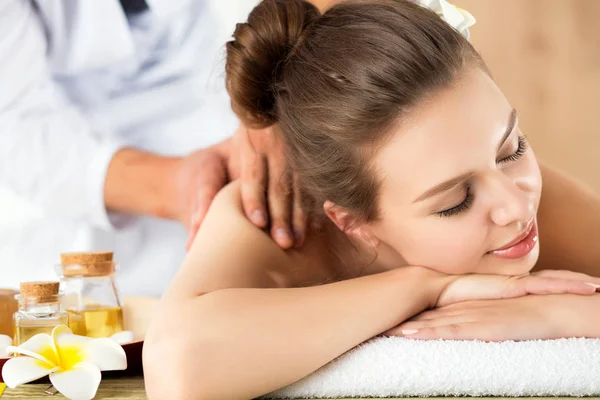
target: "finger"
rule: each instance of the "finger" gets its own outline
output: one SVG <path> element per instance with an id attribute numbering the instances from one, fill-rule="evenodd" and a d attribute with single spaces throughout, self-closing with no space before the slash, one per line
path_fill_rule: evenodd
<path id="1" fill-rule="evenodd" d="M 271 233 L 273 238 L 281 248 L 290 248 L 294 243 L 290 227 L 291 207 L 291 183 L 290 174 L 286 171 L 284 166 L 278 156 L 272 156 L 268 162 L 268 172 L 269 176 L 268 195 L 269 214 L 271 221 Z"/>
<path id="2" fill-rule="evenodd" d="M 257 154 L 246 136 L 242 136 L 240 139 L 241 164 L 241 195 L 244 211 L 248 219 L 257 226 L 264 229 L 268 224 L 265 189 L 267 180 L 265 159 L 261 155 Z"/>
<path id="3" fill-rule="evenodd" d="M 193 212 L 188 229 L 188 239 L 186 245 L 186 250 L 189 251 L 199 229 L 213 201 L 220 189 L 224 186 L 225 182 L 224 179 L 218 179 L 212 184 L 205 185 L 201 188 L 194 201 Z"/>
<path id="4" fill-rule="evenodd" d="M 467 311 L 477 310 L 481 307 L 473 307 L 469 305 L 477 302 L 464 302 L 467 306 L 456 308 L 450 307 L 456 305 L 463 305 L 463 303 L 455 303 L 449 306 L 428 311 L 422 312 L 409 319 L 408 321 L 420 321 L 437 319 L 447 317 L 455 316 L 464 314 Z"/>
<path id="5" fill-rule="evenodd" d="M 299 248 L 303 245 L 306 234 L 306 230 L 308 215 L 304 207 L 303 194 L 301 191 L 297 174 L 293 174 L 293 206 L 292 225 L 295 247 Z"/>
<path id="6" fill-rule="evenodd" d="M 560 279 L 579 280 L 591 283 L 600 284 L 600 278 L 577 272 L 566 270 L 543 270 L 530 274 L 533 276 L 555 278 Z"/>
<path id="7" fill-rule="evenodd" d="M 206 185 L 201 188 L 197 196 L 195 210 L 192 219 L 192 230 L 196 231 L 203 222 L 214 199 L 220 190 L 224 185 L 224 181 L 223 184 L 216 184 Z"/>
<path id="8" fill-rule="evenodd" d="M 186 243 L 186 251 L 189 252 L 194 242 L 197 235 L 197 230 L 193 230 L 195 231 L 191 232 Z"/>
<path id="9" fill-rule="evenodd" d="M 466 323 L 459 323 L 420 329 L 405 333 L 404 337 L 423 340 L 472 340 L 495 341 L 500 341 L 507 340 L 506 333 L 503 337 L 502 330 L 495 325 L 478 322 L 468 322 Z"/>
<path id="10" fill-rule="evenodd" d="M 516 293 L 523 291 L 527 294 L 571 294 L 590 295 L 595 293 L 598 288 L 585 282 L 580 281 L 531 276 L 520 279 L 522 288 L 516 288 Z"/>
<path id="11" fill-rule="evenodd" d="M 416 330 L 421 330 L 425 328 L 430 328 L 449 325 L 457 324 L 461 324 L 474 322 L 481 321 L 473 315 L 466 315 L 462 314 L 464 315 L 459 315 L 439 318 L 435 319 L 428 320 L 412 321 L 406 322 L 398 326 L 402 335 L 409 334 Z"/>

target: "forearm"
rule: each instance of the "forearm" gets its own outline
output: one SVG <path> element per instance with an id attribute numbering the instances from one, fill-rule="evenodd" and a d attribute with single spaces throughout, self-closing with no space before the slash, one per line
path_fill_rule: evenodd
<path id="1" fill-rule="evenodd" d="M 591 306 L 590 311 L 587 315 L 587 318 L 583 320 L 582 328 L 585 329 L 585 337 L 592 338 L 600 338 L 600 318 L 598 318 L 598 311 L 600 308 L 600 292 L 589 297 L 589 301 Z"/>
<path id="2" fill-rule="evenodd" d="M 170 211 L 168 198 L 174 187 L 172 180 L 177 163 L 180 159 L 173 157 L 165 157 L 129 148 L 117 151 L 109 165 L 106 176 L 104 188 L 104 199 L 107 209 L 125 213 L 149 215 L 161 218 L 175 218 L 171 209 Z"/>
<path id="3" fill-rule="evenodd" d="M 420 268 L 408 268 L 321 286 L 295 289 L 227 289 L 213 292 L 185 302 L 166 304 L 158 318 L 162 327 L 153 327 L 146 338 L 144 360 L 149 392 L 151 399 L 172 393 L 174 383 L 175 398 L 198 399 L 234 399 L 253 398 L 289 384 L 307 375 L 357 345 L 383 332 L 427 308 L 435 302 L 445 282 L 436 274 Z M 160 368 L 160 364 L 169 365 L 169 369 Z"/>
<path id="4" fill-rule="evenodd" d="M 544 181 L 542 196 L 539 212 L 540 246 L 540 259 L 535 269 L 567 269 L 585 273 L 594 276 L 600 276 L 600 247 L 597 242 L 600 235 L 600 196 L 590 189 L 559 172 L 546 166 L 542 165 L 542 173 Z"/>
<path id="5" fill-rule="evenodd" d="M 190 183 L 183 178 L 190 178 L 181 174 L 186 158 L 178 157 L 167 157 L 130 148 L 125 148 L 116 153 L 110 163 L 107 171 L 104 188 L 104 201 L 107 209 L 124 213 L 148 215 L 160 218 L 177 220 L 181 218 L 181 203 L 180 192 L 185 192 L 185 186 Z M 229 160 L 230 144 L 231 140 L 227 139 L 205 150 L 215 153 L 224 160 Z"/>

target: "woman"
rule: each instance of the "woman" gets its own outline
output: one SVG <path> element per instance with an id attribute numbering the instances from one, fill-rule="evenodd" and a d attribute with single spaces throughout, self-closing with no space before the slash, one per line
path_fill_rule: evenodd
<path id="1" fill-rule="evenodd" d="M 284 251 L 244 218 L 237 183 L 231 184 L 217 196 L 187 258 L 165 296 L 145 342 L 144 357 L 147 390 L 151 398 L 252 398 L 292 383 L 364 341 L 382 333 L 420 338 L 436 337 L 496 340 L 600 335 L 600 327 L 586 322 L 600 304 L 600 295 L 594 294 L 600 280 L 580 273 L 600 264 L 597 250 L 578 260 L 578 249 L 573 247 L 573 271 L 549 271 L 527 274 L 533 269 L 554 268 L 569 256 L 536 265 L 539 253 L 538 224 L 555 223 L 554 214 L 540 206 L 542 176 L 534 155 L 519 127 L 517 114 L 494 83 L 479 55 L 459 33 L 430 11 L 403 0 L 366 0 L 342 2 L 321 15 L 310 3 L 299 0 L 265 0 L 254 9 L 247 24 L 240 24 L 227 48 L 227 80 L 234 110 L 245 124 L 254 128 L 271 127 L 279 131 L 293 167 L 300 175 L 300 185 L 311 197 L 315 212 L 324 211 L 322 228 L 308 232 L 303 249 Z M 559 252 L 561 243 L 584 243 L 564 231 L 552 247 Z M 571 184 L 571 197 L 592 198 L 587 192 Z M 583 316 L 560 320 L 575 306 Z"/>

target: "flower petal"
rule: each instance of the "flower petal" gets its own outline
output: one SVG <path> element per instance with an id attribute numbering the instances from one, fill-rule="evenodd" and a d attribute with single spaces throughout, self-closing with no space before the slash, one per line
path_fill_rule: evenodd
<path id="1" fill-rule="evenodd" d="M 95 396 L 101 380 L 101 374 L 99 369 L 95 365 L 85 362 L 81 362 L 68 371 L 64 371 L 54 372 L 50 374 L 50 381 L 57 390 L 66 397 L 73 400 L 90 400 Z"/>
<path id="2" fill-rule="evenodd" d="M 468 28 L 475 24 L 475 18 L 467 11 L 456 7 L 445 0 L 440 0 L 440 4 L 442 11 L 441 15 L 444 20 L 462 34 L 468 39 L 469 37 L 469 33 Z"/>
<path id="3" fill-rule="evenodd" d="M 120 345 L 110 338 L 97 338 L 87 343 L 83 350 L 83 354 L 82 361 L 88 362 L 94 364 L 102 371 L 119 370 L 123 370 L 127 368 L 127 361 L 125 351 Z"/>
<path id="4" fill-rule="evenodd" d="M 63 345 L 66 343 L 69 345 L 78 345 L 86 343 L 94 339 L 87 337 L 73 334 L 71 330 L 67 326 L 63 325 L 59 325 L 54 328 L 52 332 L 52 337 L 54 342 L 56 346 Z"/>
<path id="5" fill-rule="evenodd" d="M 49 364 L 30 357 L 15 357 L 6 362 L 2 370 L 2 378 L 9 388 L 14 388 L 22 384 L 36 380 L 43 377 L 56 370 L 58 368 Z"/>
<path id="6" fill-rule="evenodd" d="M 119 344 L 123 344 L 133 342 L 134 340 L 134 336 L 133 331 L 127 330 L 126 330 L 114 334 L 110 336 L 110 338 Z"/>
<path id="7" fill-rule="evenodd" d="M 418 0 L 417 3 L 422 6 L 430 9 L 439 15 L 442 13 L 442 9 L 441 0 Z"/>
<path id="8" fill-rule="evenodd" d="M 0 335 L 0 358 L 4 358 L 8 357 L 7 347 L 12 345 L 12 338 L 6 335 Z"/>
<path id="9" fill-rule="evenodd" d="M 54 344 L 58 358 L 59 365 L 61 369 L 66 371 L 71 369 L 75 365 L 85 360 L 83 350 L 87 344 L 93 340 L 93 339 L 84 336 L 74 335 L 68 327 L 62 325 L 54 328 L 52 335 Z"/>
<path id="10" fill-rule="evenodd" d="M 35 335 L 25 342 L 18 346 L 10 346 L 6 349 L 9 354 L 13 353 L 17 353 L 29 356 L 52 365 L 57 365 L 57 359 L 53 341 L 51 336 L 47 334 L 38 334 Z"/>

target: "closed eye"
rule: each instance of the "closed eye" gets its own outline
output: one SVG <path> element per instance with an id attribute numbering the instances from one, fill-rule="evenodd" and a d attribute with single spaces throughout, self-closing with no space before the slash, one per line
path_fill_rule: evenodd
<path id="1" fill-rule="evenodd" d="M 472 204 L 474 198 L 471 189 L 469 185 L 466 192 L 465 199 L 459 204 L 453 207 L 436 213 L 439 217 L 449 217 L 457 215 L 469 209 Z"/>
<path id="2" fill-rule="evenodd" d="M 498 162 L 496 163 L 505 163 L 517 161 L 519 159 L 524 155 L 529 147 L 529 144 L 527 140 L 524 136 L 519 136 L 518 141 L 518 147 L 516 151 L 511 155 L 506 157 L 496 161 Z"/>

